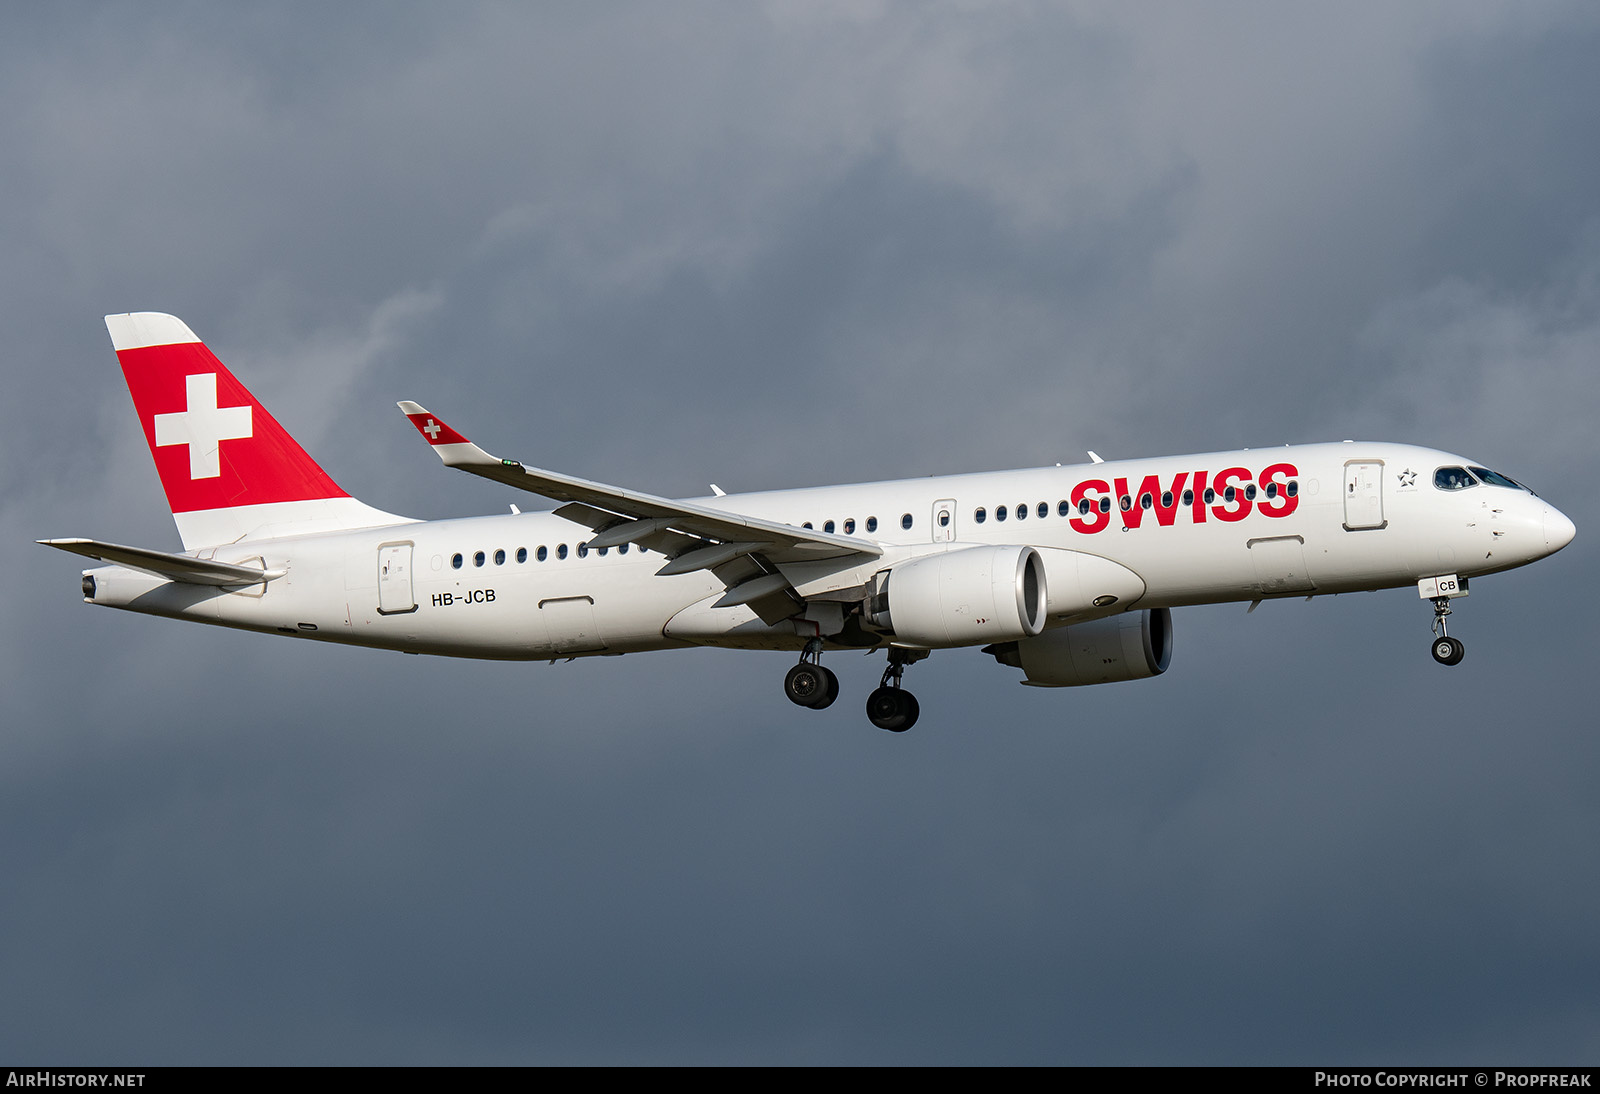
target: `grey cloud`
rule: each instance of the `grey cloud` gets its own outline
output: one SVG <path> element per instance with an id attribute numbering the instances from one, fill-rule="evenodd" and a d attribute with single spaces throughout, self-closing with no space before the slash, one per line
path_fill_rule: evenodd
<path id="1" fill-rule="evenodd" d="M 1358 5 L 1327 9 L 856 5 L 273 7 L 241 13 L 180 5 L 19 10 L 0 45 L 5 400 L 15 419 L 0 436 L 0 564 L 14 576 L 0 646 L 0 874 L 1 1050 L 42 1062 L 1583 1062 L 1593 1056 L 1596 745 L 1582 682 L 1593 641 L 1574 585 L 1590 557 L 1596 348 L 1593 15 L 1582 5 Z M 863 727 L 854 697 L 820 718 L 778 696 L 783 657 L 701 651 L 547 666 L 428 660 L 204 630 L 81 606 L 75 565 L 30 540 L 77 533 L 166 547 L 176 541 L 99 316 L 145 307 L 176 312 L 202 333 L 350 491 L 391 511 L 439 517 L 531 502 L 440 468 L 392 406 L 416 397 L 495 451 L 580 474 L 680 494 L 1070 460 L 1372 434 L 1466 451 L 1526 480 L 1577 520 L 1580 538 L 1554 560 L 1479 583 L 1452 622 L 1470 656 L 1450 675 L 1426 659 L 1427 609 L 1409 592 L 1179 611 L 1175 667 L 1159 680 L 1063 693 L 1030 690 L 978 653 L 941 653 L 911 674 L 925 717 L 903 740 Z M 852 697 L 872 685 L 878 660 L 830 657 Z"/>

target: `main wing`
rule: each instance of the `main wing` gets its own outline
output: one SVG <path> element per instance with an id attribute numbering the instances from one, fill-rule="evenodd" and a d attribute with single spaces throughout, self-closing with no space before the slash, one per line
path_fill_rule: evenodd
<path id="1" fill-rule="evenodd" d="M 663 576 L 709 569 L 728 589 L 716 606 L 747 604 L 769 625 L 794 614 L 803 605 L 777 564 L 839 560 L 845 564 L 882 556 L 882 549 L 871 541 L 802 528 L 706 506 L 665 498 L 536 468 L 489 454 L 415 402 L 401 401 L 398 406 L 448 466 L 565 503 L 555 513 L 598 533 L 587 543 L 592 549 L 631 543 L 662 553 L 668 560 L 656 573 Z"/>

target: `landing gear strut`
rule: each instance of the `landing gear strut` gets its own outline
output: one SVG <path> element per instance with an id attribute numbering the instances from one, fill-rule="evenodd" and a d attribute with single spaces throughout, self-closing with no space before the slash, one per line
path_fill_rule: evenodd
<path id="1" fill-rule="evenodd" d="M 889 663 L 882 676 L 880 686 L 869 695 L 866 706 L 869 719 L 876 727 L 893 732 L 904 732 L 916 724 L 920 711 L 919 704 L 911 693 L 901 688 L 901 680 L 906 666 L 928 656 L 928 651 L 891 648 L 888 653 Z"/>
<path id="2" fill-rule="evenodd" d="M 1432 600 L 1435 616 L 1433 624 L 1434 638 L 1431 650 L 1433 658 L 1442 665 L 1452 666 L 1460 663 L 1464 656 L 1464 644 L 1458 639 L 1448 636 L 1447 631 L 1446 617 L 1452 614 L 1448 597 L 1437 597 Z"/>
<path id="3" fill-rule="evenodd" d="M 837 699 L 839 692 L 839 683 L 835 674 L 820 664 L 822 645 L 820 639 L 813 638 L 807 642 L 799 663 L 790 669 L 786 675 L 784 685 L 785 694 L 794 704 L 820 710 L 829 706 Z"/>

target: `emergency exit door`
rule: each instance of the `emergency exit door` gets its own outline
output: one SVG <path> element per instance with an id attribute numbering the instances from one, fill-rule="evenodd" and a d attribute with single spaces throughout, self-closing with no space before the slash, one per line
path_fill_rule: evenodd
<path id="1" fill-rule="evenodd" d="M 379 548 L 379 614 L 403 614 L 417 609 L 413 591 L 411 569 L 413 545 L 409 543 L 384 545 Z"/>

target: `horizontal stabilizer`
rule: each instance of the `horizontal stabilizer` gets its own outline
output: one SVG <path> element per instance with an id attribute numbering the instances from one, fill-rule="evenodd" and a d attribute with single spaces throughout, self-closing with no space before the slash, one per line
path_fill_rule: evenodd
<path id="1" fill-rule="evenodd" d="M 234 586 L 258 584 L 284 576 L 285 570 L 265 570 L 257 567 L 212 561 L 189 556 L 78 538 L 35 541 L 42 544 L 97 560 L 129 567 L 182 583 L 210 586 Z"/>

